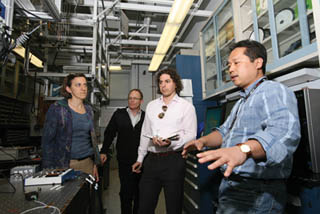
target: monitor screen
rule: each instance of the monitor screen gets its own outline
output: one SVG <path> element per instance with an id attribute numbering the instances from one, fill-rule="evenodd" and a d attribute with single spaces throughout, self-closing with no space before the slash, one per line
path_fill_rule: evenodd
<path id="1" fill-rule="evenodd" d="M 206 111 L 205 120 L 205 124 L 204 133 L 202 134 L 206 135 L 210 133 L 215 128 L 221 125 L 222 119 L 222 106 L 215 106 L 213 107 L 208 107 Z"/>
<path id="2" fill-rule="evenodd" d="M 235 104 L 238 100 L 233 100 L 226 102 L 224 105 L 224 111 L 222 123 L 227 120 L 228 117 L 231 112 L 232 109 Z"/>

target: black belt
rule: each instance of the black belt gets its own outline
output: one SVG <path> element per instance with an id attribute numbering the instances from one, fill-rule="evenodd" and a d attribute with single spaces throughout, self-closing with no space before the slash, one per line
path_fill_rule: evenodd
<path id="1" fill-rule="evenodd" d="M 182 152 L 183 151 L 168 151 L 166 152 L 158 152 L 160 153 L 149 152 L 150 155 L 159 157 L 170 156 L 168 155 L 178 154 Z"/>
<path id="2" fill-rule="evenodd" d="M 93 160 L 94 156 L 95 155 L 88 155 L 90 156 L 86 156 L 81 158 L 72 158 L 72 160 L 82 161 L 83 160 L 89 158 Z"/>
<path id="3" fill-rule="evenodd" d="M 225 179 L 238 182 L 253 181 L 255 181 L 265 183 L 284 182 L 286 181 L 286 179 L 263 179 L 247 177 L 241 176 L 237 174 L 231 174 L 229 177 L 225 178 Z"/>

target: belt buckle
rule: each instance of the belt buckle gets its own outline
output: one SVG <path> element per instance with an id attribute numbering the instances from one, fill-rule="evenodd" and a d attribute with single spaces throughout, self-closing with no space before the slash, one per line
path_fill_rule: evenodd
<path id="1" fill-rule="evenodd" d="M 162 157 L 168 156 L 170 154 L 167 152 L 158 152 L 160 153 L 155 153 L 157 156 Z"/>

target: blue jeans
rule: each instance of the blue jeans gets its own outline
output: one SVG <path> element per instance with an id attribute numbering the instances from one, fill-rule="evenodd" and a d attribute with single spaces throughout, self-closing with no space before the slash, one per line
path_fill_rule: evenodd
<path id="1" fill-rule="evenodd" d="M 286 199 L 287 195 L 286 190 L 286 186 L 284 180 L 274 180 L 266 181 L 262 180 L 244 179 L 240 181 L 229 180 L 224 178 L 221 182 L 219 190 L 219 202 L 217 214 L 274 214 L 283 213 L 286 203 Z"/>

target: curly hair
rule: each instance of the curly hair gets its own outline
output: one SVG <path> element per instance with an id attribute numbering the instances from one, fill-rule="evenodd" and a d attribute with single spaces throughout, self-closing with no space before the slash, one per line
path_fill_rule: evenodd
<path id="1" fill-rule="evenodd" d="M 183 86 L 181 81 L 181 77 L 179 75 L 176 71 L 175 69 L 169 68 L 167 69 L 161 70 L 157 75 L 157 93 L 160 94 L 161 94 L 160 88 L 159 86 L 160 80 L 160 76 L 163 74 L 168 74 L 175 84 L 176 86 L 176 94 L 177 92 L 178 96 L 183 89 Z"/>
<path id="2" fill-rule="evenodd" d="M 61 95 L 66 98 L 68 99 L 73 97 L 72 96 L 69 92 L 67 92 L 66 87 L 71 87 L 72 83 L 72 80 L 77 77 L 84 77 L 86 80 L 87 82 L 87 79 L 83 73 L 76 73 L 74 74 L 70 74 L 64 78 L 63 85 L 61 89 Z"/>

